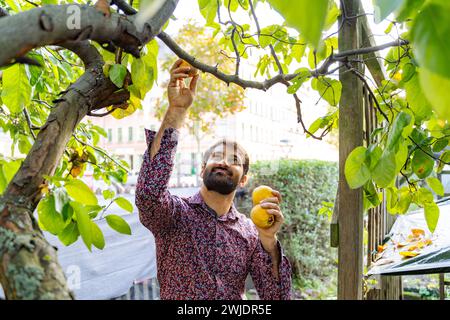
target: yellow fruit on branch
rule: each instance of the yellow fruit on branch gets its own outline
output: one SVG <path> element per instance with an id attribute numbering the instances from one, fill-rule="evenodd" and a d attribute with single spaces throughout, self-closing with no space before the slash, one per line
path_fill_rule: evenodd
<path id="1" fill-rule="evenodd" d="M 193 77 L 197 75 L 198 73 L 198 69 L 197 69 L 188 63 L 187 61 L 183 60 L 180 65 L 179 67 L 190 67 L 190 71 L 189 69 L 188 74 L 190 77 Z"/>
<path id="2" fill-rule="evenodd" d="M 262 186 L 259 186 L 253 190 L 252 197 L 253 205 L 257 205 L 258 204 L 263 200 L 269 198 L 274 197 L 272 190 L 273 189 L 269 187 L 264 185 L 260 185 Z"/>
<path id="3" fill-rule="evenodd" d="M 261 228 L 268 228 L 273 225 L 275 221 L 275 217 L 267 212 L 267 210 L 262 208 L 260 205 L 257 205 L 252 208 L 250 215 L 251 219 L 255 225 Z"/>

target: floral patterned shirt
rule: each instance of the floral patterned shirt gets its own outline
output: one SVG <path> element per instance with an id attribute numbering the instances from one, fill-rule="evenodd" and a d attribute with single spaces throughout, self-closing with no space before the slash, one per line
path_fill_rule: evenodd
<path id="1" fill-rule="evenodd" d="M 139 211 L 140 222 L 154 234 L 156 245 L 158 278 L 160 285 L 161 299 L 180 300 L 200 299 L 205 300 L 236 300 L 245 298 L 244 294 L 246 277 L 250 273 L 260 299 L 269 300 L 290 299 L 291 281 L 291 267 L 278 241 L 277 245 L 282 257 L 279 267 L 279 281 L 273 276 L 271 256 L 264 250 L 258 237 L 257 230 L 249 218 L 238 212 L 233 205 L 228 213 L 220 217 L 204 202 L 200 193 L 188 198 L 171 195 L 168 190 L 168 183 L 174 163 L 179 131 L 173 128 L 168 128 L 164 131 L 159 152 L 150 160 L 150 147 L 156 132 L 145 129 L 148 148 L 144 155 L 143 162 L 137 182 L 135 203 Z"/>

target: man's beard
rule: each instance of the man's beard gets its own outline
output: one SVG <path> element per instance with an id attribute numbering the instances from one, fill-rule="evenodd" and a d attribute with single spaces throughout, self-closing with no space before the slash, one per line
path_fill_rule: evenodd
<path id="1" fill-rule="evenodd" d="M 207 171 L 205 170 L 203 178 L 203 182 L 206 188 L 210 191 L 215 191 L 223 195 L 227 195 L 231 193 L 236 190 L 239 181 L 234 181 L 232 175 L 224 175 L 224 173 L 219 173 L 213 170 L 218 169 L 217 167 Z M 231 174 L 226 168 L 220 168 L 227 171 Z"/>

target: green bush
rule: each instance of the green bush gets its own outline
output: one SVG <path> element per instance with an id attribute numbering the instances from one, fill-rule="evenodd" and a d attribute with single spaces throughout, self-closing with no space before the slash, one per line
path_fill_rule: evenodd
<path id="1" fill-rule="evenodd" d="M 331 278 L 335 276 L 335 250 L 330 247 L 329 223 L 328 216 L 317 214 L 323 201 L 334 202 L 338 181 L 338 170 L 336 162 L 331 162 L 312 160 L 282 160 L 273 162 L 261 161 L 251 165 L 250 170 L 250 181 L 247 187 L 248 193 L 236 203 L 239 211 L 248 214 L 252 208 L 251 193 L 256 186 L 267 185 L 277 190 L 282 194 L 283 200 L 281 204 L 282 211 L 285 217 L 285 222 L 278 236 L 282 244 L 286 255 L 290 261 L 293 269 L 293 282 L 297 289 L 315 289 L 333 282 Z"/>

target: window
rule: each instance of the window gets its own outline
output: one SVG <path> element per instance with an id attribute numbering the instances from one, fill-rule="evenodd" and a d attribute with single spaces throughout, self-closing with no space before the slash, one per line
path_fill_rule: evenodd
<path id="1" fill-rule="evenodd" d="M 133 171 L 134 169 L 134 160 L 133 162 L 134 158 L 133 155 L 129 155 L 129 159 L 130 171 Z"/>
<path id="2" fill-rule="evenodd" d="M 197 162 L 196 153 L 191 153 L 191 175 L 195 175 L 197 170 Z"/>
<path id="3" fill-rule="evenodd" d="M 145 139 L 145 131 L 144 126 L 140 126 L 139 128 L 139 132 L 138 139 L 140 141 L 144 141 Z"/>
<path id="4" fill-rule="evenodd" d="M 122 128 L 118 128 L 118 142 L 121 143 L 122 143 L 123 139 L 123 137 Z"/>
<path id="5" fill-rule="evenodd" d="M 129 127 L 128 130 L 128 141 L 133 141 L 133 127 Z"/>
<path id="6" fill-rule="evenodd" d="M 108 130 L 108 142 L 111 143 L 113 139 L 113 131 L 110 127 Z"/>

